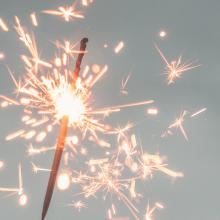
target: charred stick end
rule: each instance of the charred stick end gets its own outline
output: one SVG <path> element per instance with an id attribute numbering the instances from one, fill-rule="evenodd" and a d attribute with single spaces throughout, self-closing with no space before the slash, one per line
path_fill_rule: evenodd
<path id="1" fill-rule="evenodd" d="M 80 43 L 80 52 L 76 61 L 75 66 L 74 72 L 73 75 L 73 82 L 71 83 L 75 84 L 76 81 L 79 76 L 79 74 L 81 66 L 82 60 L 84 56 L 85 53 L 88 40 L 88 38 L 83 38 Z"/>

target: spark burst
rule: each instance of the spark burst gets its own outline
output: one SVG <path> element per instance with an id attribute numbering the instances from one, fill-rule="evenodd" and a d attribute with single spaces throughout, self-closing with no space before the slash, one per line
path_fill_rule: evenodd
<path id="1" fill-rule="evenodd" d="M 76 10 L 76 3 L 72 4 L 74 5 L 68 6 L 64 6 L 66 7 L 62 6 L 58 7 L 58 9 L 56 10 L 44 10 L 43 13 L 57 16 L 63 17 L 66 22 L 68 22 L 75 18 L 83 19 L 85 18 L 83 14 L 79 11 Z"/>
<path id="2" fill-rule="evenodd" d="M 51 61 L 47 61 L 39 57 L 37 45 L 34 35 L 28 33 L 21 23 L 19 18 L 15 16 L 15 28 L 20 39 L 29 52 L 29 55 L 22 55 L 21 58 L 23 60 L 25 68 L 25 73 L 20 80 L 16 80 L 12 72 L 10 75 L 16 87 L 16 99 L 1 95 L 2 101 L 1 107 L 5 107 L 13 105 L 24 108 L 24 113 L 21 119 L 28 128 L 27 129 L 21 129 L 10 134 L 6 138 L 6 140 L 11 140 L 18 137 L 23 138 L 28 140 L 35 139 L 36 143 L 44 141 L 55 125 L 60 124 L 61 127 L 56 149 L 54 160 L 52 167 L 42 215 L 42 219 L 45 218 L 52 194 L 57 174 L 62 153 L 67 137 L 67 129 L 71 128 L 80 130 L 81 138 L 85 138 L 89 132 L 97 144 L 103 147 L 109 146 L 107 142 L 99 138 L 98 133 L 107 134 L 122 135 L 128 128 L 118 129 L 104 123 L 103 119 L 112 113 L 119 112 L 124 108 L 139 106 L 153 103 L 153 99 L 141 102 L 137 102 L 98 109 L 93 109 L 90 102 L 92 94 L 92 89 L 97 82 L 107 73 L 108 68 L 106 64 L 97 74 L 84 74 L 81 78 L 79 75 L 80 67 L 84 54 L 86 53 L 85 48 L 87 40 L 86 38 L 81 41 L 81 46 L 79 51 L 73 50 L 70 42 L 66 41 L 63 43 L 57 43 L 58 50 L 61 51 L 61 57 L 56 57 Z M 39 154 L 55 148 L 55 147 L 50 148 L 44 147 L 36 150 L 31 144 L 28 153 L 31 155 Z M 78 54 L 78 58 L 76 59 L 75 70 L 71 69 L 74 53 Z M 40 168 L 33 164 L 32 165 L 35 172 L 42 171 L 49 171 L 46 169 Z M 128 203 L 122 194 L 117 192 L 124 201 Z M 45 126 L 39 133 L 37 127 Z M 20 203 L 24 203 L 27 201 L 24 197 Z M 61 183 L 60 188 L 65 188 Z M 32 21 L 34 23 L 33 19 L 36 18 L 32 16 Z M 110 168 L 113 165 L 109 164 Z"/>
<path id="3" fill-rule="evenodd" d="M 165 63 L 166 64 L 165 73 L 166 77 L 167 75 L 167 84 L 169 85 L 175 83 L 175 81 L 179 78 L 186 72 L 195 68 L 199 67 L 200 65 L 199 63 L 198 65 L 196 61 L 186 62 L 182 62 L 182 56 L 181 56 L 177 59 L 170 62 L 167 59 L 163 53 L 157 45 L 155 45 L 156 48 L 161 57 Z"/>

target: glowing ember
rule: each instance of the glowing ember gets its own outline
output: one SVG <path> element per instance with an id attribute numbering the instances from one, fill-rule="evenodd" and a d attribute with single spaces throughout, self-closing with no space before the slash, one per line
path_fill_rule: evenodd
<path id="1" fill-rule="evenodd" d="M 57 181 L 57 186 L 59 190 L 64 191 L 68 189 L 70 185 L 70 176 L 66 173 L 62 173 L 58 176 Z"/>
<path id="2" fill-rule="evenodd" d="M 4 162 L 0 160 L 0 168 L 1 170 L 4 166 Z"/>
<path id="3" fill-rule="evenodd" d="M 166 31 L 162 30 L 159 32 L 159 35 L 161 38 L 165 38 L 167 35 Z"/>
<path id="4" fill-rule="evenodd" d="M 64 18 L 66 22 L 68 22 L 72 19 L 74 18 L 78 18 L 83 19 L 84 17 L 81 13 L 81 12 L 76 10 L 75 7 L 76 9 L 76 3 L 75 3 L 71 6 L 62 7 L 64 6 L 57 7 L 59 8 L 56 10 L 45 10 L 43 11 L 44 13 L 53 15 L 62 17 Z"/>
<path id="5" fill-rule="evenodd" d="M 6 24 L 3 20 L 4 19 L 0 18 L 0 27 L 3 31 L 8 32 L 9 30 Z"/>
<path id="6" fill-rule="evenodd" d="M 30 16 L 33 26 L 36 26 L 34 27 L 38 26 L 38 23 L 36 13 L 32 13 Z"/>
<path id="7" fill-rule="evenodd" d="M 94 64 L 93 66 L 92 64 L 92 69 L 93 73 L 98 74 L 99 73 L 101 69 L 99 65 L 98 64 Z"/>
<path id="8" fill-rule="evenodd" d="M 4 53 L 0 53 L 0 59 L 4 59 L 5 57 Z"/>
<path id="9" fill-rule="evenodd" d="M 117 45 L 114 50 L 117 55 L 122 49 L 123 49 L 125 45 L 123 41 L 120 41 Z"/>
<path id="10" fill-rule="evenodd" d="M 28 201 L 28 198 L 26 194 L 22 194 L 19 198 L 19 205 L 22 206 L 26 206 Z"/>
<path id="11" fill-rule="evenodd" d="M 158 113 L 158 109 L 154 108 L 151 108 L 147 109 L 147 114 L 152 115 L 157 115 Z"/>

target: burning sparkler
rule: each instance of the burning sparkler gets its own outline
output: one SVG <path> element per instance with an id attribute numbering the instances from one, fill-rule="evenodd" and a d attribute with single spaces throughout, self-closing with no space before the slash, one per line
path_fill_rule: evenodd
<path id="1" fill-rule="evenodd" d="M 83 113 L 84 109 L 83 103 L 78 99 L 71 94 L 71 91 L 69 94 L 67 93 L 62 96 L 58 99 L 57 106 L 58 111 L 62 116 L 63 117 L 61 123 L 60 133 L 58 139 L 57 146 L 54 158 L 50 177 L 44 202 L 42 214 L 42 220 L 45 218 L 50 202 L 52 195 L 59 167 L 62 154 L 65 143 L 69 121 L 75 122 L 80 119 L 79 118 L 82 113 Z M 77 80 L 79 76 L 79 73 L 82 60 L 86 48 L 86 44 L 89 40 L 87 38 L 83 38 L 81 42 L 80 51 L 82 51 L 82 53 L 80 53 L 76 62 L 75 69 L 73 74 L 72 89 L 74 89 Z M 63 189 L 67 187 L 62 184 L 60 184 L 62 189 Z"/>
<path id="2" fill-rule="evenodd" d="M 123 127 L 116 128 L 105 123 L 104 119 L 111 114 L 119 112 L 124 108 L 148 105 L 155 101 L 151 100 L 130 103 L 96 109 L 91 105 L 92 89 L 95 85 L 108 71 L 108 66 L 95 64 L 93 66 L 87 65 L 80 74 L 82 60 L 86 52 L 88 38 L 83 38 L 80 43 L 80 50 L 75 50 L 78 44 L 67 41 L 54 43 L 59 53 L 49 61 L 40 57 L 35 37 L 23 27 L 19 18 L 15 16 L 15 28 L 20 41 L 24 44 L 28 51 L 29 55 L 21 55 L 21 59 L 24 63 L 25 73 L 18 81 L 10 71 L 10 75 L 16 88 L 16 94 L 15 98 L 0 95 L 2 108 L 13 106 L 24 108 L 21 119 L 25 127 L 9 134 L 6 138 L 7 141 L 19 138 L 30 140 L 34 139 L 38 143 L 43 142 L 56 125 L 61 125 L 56 146 L 49 147 L 45 146 L 36 148 L 32 142 L 28 148 L 28 155 L 33 156 L 55 150 L 55 153 L 51 169 L 39 167 L 31 161 L 33 172 L 50 172 L 50 174 L 42 212 L 42 220 L 44 220 L 49 207 L 55 185 L 61 190 L 67 190 L 71 184 L 79 185 L 80 192 L 75 195 L 81 197 L 68 205 L 78 210 L 88 207 L 83 200 L 101 194 L 104 200 L 110 195 L 118 199 L 128 208 L 136 220 L 142 219 L 151 220 L 156 209 L 162 209 L 163 205 L 156 203 L 151 209 L 148 205 L 145 217 L 138 209 L 136 202 L 143 197 L 136 187 L 151 178 L 156 171 L 161 172 L 173 178 L 183 177 L 183 173 L 174 171 L 168 168 L 165 157 L 144 151 L 136 139 L 135 134 L 129 135 L 129 131 L 134 125 L 129 123 Z M 157 49 L 165 63 L 168 84 L 174 83 L 184 72 L 199 66 L 192 63 L 182 63 L 181 58 L 169 63 L 157 45 Z M 43 13 L 62 17 L 67 22 L 77 18 L 84 18 L 83 14 L 76 10 L 76 3 L 71 6 L 61 6 L 56 10 L 44 10 Z M 88 140 L 99 146 L 103 157 L 91 157 L 87 148 L 82 147 L 78 150 L 75 146 L 88 135 Z M 65 151 L 64 158 L 64 165 L 68 166 L 70 160 L 74 160 L 75 155 L 80 155 L 84 165 L 79 169 L 71 168 L 69 172 L 58 173 L 63 151 Z M 13 192 L 19 194 L 19 205 L 27 205 L 28 197 L 24 194 L 21 167 L 19 165 L 19 188 L 0 188 L 0 191 Z M 168 131 L 174 128 L 179 128 L 186 139 L 188 138 L 183 126 L 186 110 L 169 126 Z M 108 212 L 108 218 L 112 220 L 117 214 L 117 206 L 112 202 Z M 130 76 L 129 74 L 122 82 L 121 93 L 127 95 L 128 93 L 126 89 Z M 117 141 L 114 146 L 100 135 L 115 135 Z M 38 15 L 34 12 L 29 15 L 33 26 L 38 27 Z M 113 50 L 117 54 L 126 46 L 121 40 Z M 0 28 L 5 32 L 9 31 L 7 24 L 0 17 Z M 157 108 L 147 108 L 147 115 L 157 115 L 159 111 Z M 81 5 L 87 6 L 94 1 L 91 0 L 82 0 Z M 190 115 L 194 117 L 207 109 L 202 109 Z M 64 144 L 71 148 L 71 153 L 64 149 Z M 70 129 L 74 129 L 74 134 L 67 135 Z M 166 32 L 161 32 L 160 36 L 165 38 Z M 0 168 L 5 164 L 0 162 Z M 4 58 L 3 52 L 0 59 Z M 107 43 L 103 47 L 108 48 Z"/>
<path id="3" fill-rule="evenodd" d="M 121 111 L 124 108 L 139 106 L 153 103 L 153 100 L 119 105 L 96 110 L 93 110 L 89 102 L 91 94 L 91 89 L 102 77 L 108 70 L 107 64 L 94 75 L 90 75 L 83 73 L 81 78 L 79 75 L 82 59 L 86 51 L 87 38 L 82 39 L 79 52 L 75 50 L 70 42 L 65 41 L 64 46 L 60 43 L 56 44 L 59 49 L 63 50 L 62 57 L 55 57 L 54 62 L 42 60 L 39 56 L 36 40 L 34 36 L 29 34 L 22 25 L 19 18 L 15 16 L 16 30 L 20 39 L 27 48 L 31 56 L 22 55 L 21 57 L 25 65 L 26 75 L 19 81 L 16 80 L 12 73 L 10 73 L 12 79 L 16 87 L 17 100 L 5 96 L 1 96 L 2 102 L 1 106 L 5 107 L 13 105 L 24 107 L 24 114 L 21 119 L 26 125 L 32 128 L 27 130 L 21 129 L 7 136 L 5 140 L 10 140 L 19 137 L 29 140 L 35 138 L 35 142 L 42 142 L 52 130 L 55 125 L 61 123 L 60 133 L 58 137 L 57 145 L 44 203 L 42 215 L 42 219 L 45 218 L 51 199 L 65 142 L 67 135 L 68 127 L 72 127 L 81 131 L 84 138 L 89 131 L 92 135 L 94 141 L 101 146 L 109 147 L 108 143 L 98 137 L 97 132 L 101 132 L 104 134 L 115 134 L 120 136 L 123 132 L 130 128 L 121 129 L 117 129 L 107 124 L 101 123 L 95 116 L 101 116 L 105 117 L 112 113 Z M 53 150 L 54 146 L 50 148 L 44 147 L 36 150 L 31 144 L 28 151 L 30 155 L 32 155 Z M 70 69 L 72 57 L 76 52 L 78 55 L 75 65 L 75 70 L 73 71 Z M 46 124 L 46 129 L 38 133 L 35 128 Z M 32 164 L 35 172 L 46 169 L 41 169 Z M 36 17 L 32 15 L 32 20 Z M 45 77 L 44 73 L 48 73 Z"/>

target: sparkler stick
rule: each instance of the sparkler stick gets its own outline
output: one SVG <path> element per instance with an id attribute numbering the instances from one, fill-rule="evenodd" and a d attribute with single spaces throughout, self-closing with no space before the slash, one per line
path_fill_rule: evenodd
<path id="1" fill-rule="evenodd" d="M 42 216 L 42 220 L 44 220 L 48 210 L 52 196 L 56 180 L 59 167 L 64 147 L 67 134 L 68 126 L 68 116 L 65 116 L 62 118 L 60 131 L 57 143 L 56 151 L 55 154 L 49 179 L 46 193 L 43 207 Z M 84 52 L 86 48 L 86 44 L 89 40 L 87 38 L 83 38 L 81 41 L 80 50 L 81 51 L 78 56 L 77 61 L 76 59 L 75 69 L 73 73 L 72 87 L 74 88 L 77 79 L 79 75 L 81 63 L 84 55 Z"/>

